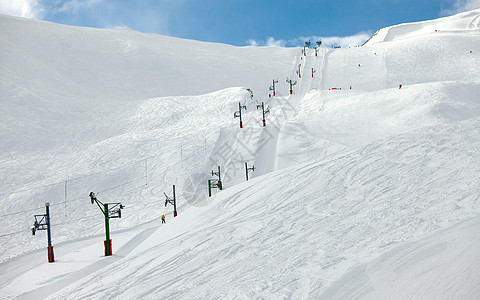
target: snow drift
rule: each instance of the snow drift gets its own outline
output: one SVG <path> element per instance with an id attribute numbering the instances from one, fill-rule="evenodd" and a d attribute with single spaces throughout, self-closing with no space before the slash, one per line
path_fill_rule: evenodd
<path id="1" fill-rule="evenodd" d="M 413 298 L 479 298 L 478 241 L 480 178 L 479 152 L 480 146 L 480 76 L 477 69 L 480 53 L 479 9 L 447 18 L 381 29 L 364 47 L 349 49 L 320 49 L 317 57 L 311 49 L 304 57 L 299 49 L 239 47 L 197 42 L 129 31 L 79 28 L 2 16 L 0 38 L 1 149 L 0 164 L 2 175 L 0 197 L 2 204 L 0 296 L 27 298 L 298 298 Z M 88 200 L 89 191 L 97 192 L 100 200 L 124 203 L 123 217 L 112 221 L 113 257 L 103 257 L 103 216 Z M 57 263 L 46 263 L 44 234 L 31 237 L 29 229 L 34 214 L 44 213 L 43 203 L 51 202 L 53 238 Z M 225 188 L 208 199 L 206 181 L 220 164 Z M 163 192 L 169 194 L 174 183 L 178 189 L 179 216 L 171 219 L 171 207 L 165 207 Z M 240 103 L 248 108 L 243 113 L 244 129 L 233 116 Z M 270 109 L 264 128 L 257 105 L 263 102 Z M 278 79 L 276 97 L 267 97 L 273 79 Z M 257 166 L 246 182 L 244 163 Z M 167 225 L 160 225 L 159 216 L 167 212 Z M 287 79 L 297 81 L 291 96 Z"/>

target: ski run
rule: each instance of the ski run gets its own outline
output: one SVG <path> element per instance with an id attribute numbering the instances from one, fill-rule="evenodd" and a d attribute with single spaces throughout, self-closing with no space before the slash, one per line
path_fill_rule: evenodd
<path id="1" fill-rule="evenodd" d="M 83 28 L 0 15 L 0 203 L 0 299 L 480 299 L 480 9 L 448 17 L 380 29 L 365 45 L 353 48 L 304 48 L 242 47 L 194 41 L 132 31 Z M 109 220 L 112 256 L 105 256 L 105 215 L 88 195 L 92 191 L 102 203 L 122 204 L 121 217 Z M 54 262 L 47 261 L 47 231 L 38 229 L 32 237 L 34 215 L 44 215 L 48 201 Z M 172 198 L 172 186 L 176 187 L 176 217 L 165 196 Z M 213 187 L 209 198 L 208 182 L 220 176 L 223 189 Z M 241 108 L 242 128 L 236 116 Z M 267 111 L 263 125 L 262 103 Z"/>

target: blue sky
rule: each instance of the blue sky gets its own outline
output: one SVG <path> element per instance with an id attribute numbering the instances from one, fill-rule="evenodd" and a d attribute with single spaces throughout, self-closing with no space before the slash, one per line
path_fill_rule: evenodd
<path id="1" fill-rule="evenodd" d="M 275 0 L 139 0 L 133 1 L 117 0 L 0 0 L 0 13 L 70 25 L 103 28 L 127 28 L 143 32 L 160 34 L 189 39 L 230 44 L 239 46 L 254 45 L 300 46 L 306 40 L 322 39 L 325 45 L 353 46 L 363 43 L 375 30 L 388 26 L 408 22 L 428 20 L 480 7 L 480 0 Z"/>

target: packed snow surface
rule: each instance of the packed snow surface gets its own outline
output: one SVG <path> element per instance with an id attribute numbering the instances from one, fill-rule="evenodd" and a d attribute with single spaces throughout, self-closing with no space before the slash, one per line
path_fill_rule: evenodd
<path id="1" fill-rule="evenodd" d="M 125 30 L 105 30 L 73 27 L 0 15 L 0 168 L 2 176 L 0 180 L 0 298 L 39 299 L 229 299 L 233 298 L 300 299 L 480 299 L 480 72 L 480 9 L 445 18 L 380 29 L 363 47 L 348 49 L 307 49 L 305 56 L 299 48 L 241 47 L 192 41 Z M 123 203 L 122 217 L 109 220 L 114 255 L 104 257 L 104 215 L 88 196 L 92 190 L 102 202 Z M 30 234 L 35 215 L 45 214 L 45 202 L 49 202 L 55 263 L 47 263 L 45 230 Z M 207 182 L 219 168 L 224 190 L 213 189 L 209 198 Z M 173 206 L 165 204 L 165 194 L 172 198 L 175 184 L 178 216 L 173 219 Z M 262 101 L 268 112 L 262 126 Z M 245 162 L 252 169 L 246 182 Z M 243 124 L 234 116 L 241 108 Z M 167 224 L 160 223 L 161 214 L 167 215 Z M 275 83 L 275 94 L 268 88 Z"/>

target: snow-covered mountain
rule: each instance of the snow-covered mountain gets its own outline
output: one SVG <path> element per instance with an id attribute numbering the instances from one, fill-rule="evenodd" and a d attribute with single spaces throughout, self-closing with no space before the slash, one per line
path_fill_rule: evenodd
<path id="1" fill-rule="evenodd" d="M 369 299 L 442 298 L 475 299 L 480 297 L 480 215 L 480 96 L 480 9 L 449 17 L 381 29 L 361 48 L 308 50 L 305 57 L 299 48 L 239 47 L 180 39 L 125 30 L 104 30 L 66 26 L 0 15 L 0 169 L 1 173 L 0 298 L 114 298 L 125 299 L 220 298 Z M 110 220 L 113 256 L 103 258 L 104 218 L 99 208 L 90 203 L 89 192 L 94 191 L 101 201 L 125 204 L 121 218 Z M 45 213 L 44 203 L 49 201 L 56 263 L 47 263 L 44 231 L 31 235 L 32 216 Z M 220 165 L 224 189 L 208 197 L 207 181 Z M 173 219 L 171 206 L 164 207 L 164 192 L 170 195 L 175 184 L 179 216 Z M 263 128 L 261 103 L 270 109 Z M 234 114 L 242 105 L 243 129 Z M 245 181 L 245 164 L 256 167 Z M 167 224 L 160 224 L 160 215 L 167 214 Z M 275 97 L 268 97 L 275 79 Z M 289 79 L 295 83 L 291 96 Z"/>

